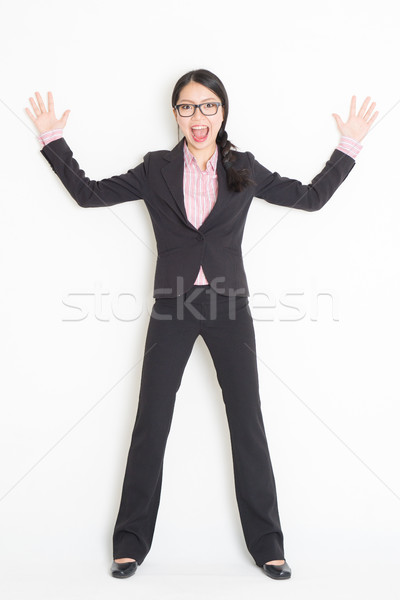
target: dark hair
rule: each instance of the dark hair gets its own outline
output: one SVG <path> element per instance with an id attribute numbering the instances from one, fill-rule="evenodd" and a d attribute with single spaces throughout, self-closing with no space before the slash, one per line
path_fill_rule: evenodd
<path id="1" fill-rule="evenodd" d="M 223 165 L 227 174 L 227 178 L 228 188 L 236 192 L 241 191 L 252 182 L 247 169 L 236 170 L 233 165 L 236 160 L 236 156 L 233 150 L 237 148 L 228 140 L 228 136 L 225 127 L 227 121 L 229 110 L 229 102 L 226 90 L 221 80 L 213 73 L 205 69 L 196 69 L 185 74 L 177 81 L 172 94 L 172 105 L 174 108 L 178 101 L 181 90 L 192 81 L 203 85 L 213 91 L 220 99 L 224 108 L 224 118 L 217 136 L 216 141 L 221 150 Z"/>

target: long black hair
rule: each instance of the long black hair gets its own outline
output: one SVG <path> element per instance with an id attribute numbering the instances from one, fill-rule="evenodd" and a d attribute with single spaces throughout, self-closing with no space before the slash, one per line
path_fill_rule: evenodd
<path id="1" fill-rule="evenodd" d="M 226 90 L 221 80 L 214 74 L 208 70 L 204 69 L 198 69 L 190 71 L 182 76 L 177 82 L 172 93 L 172 106 L 174 109 L 178 101 L 181 90 L 192 81 L 203 85 L 214 92 L 220 99 L 224 108 L 224 118 L 217 136 L 216 141 L 221 150 L 223 165 L 227 174 L 227 183 L 230 190 L 237 192 L 241 191 L 252 182 L 247 169 L 235 170 L 234 165 L 236 158 L 234 151 L 232 150 L 237 148 L 229 141 L 225 126 L 227 121 L 229 110 L 229 102 Z"/>

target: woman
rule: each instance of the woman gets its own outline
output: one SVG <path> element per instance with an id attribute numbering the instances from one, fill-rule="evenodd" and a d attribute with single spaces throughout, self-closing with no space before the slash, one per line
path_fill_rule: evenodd
<path id="1" fill-rule="evenodd" d="M 131 200 L 144 199 L 152 220 L 158 251 L 154 290 L 154 300 L 147 333 L 137 414 L 127 461 L 120 506 L 113 535 L 112 575 L 121 578 L 132 576 L 149 551 L 152 543 L 160 497 L 164 453 L 173 413 L 175 399 L 186 364 L 197 336 L 201 335 L 210 351 L 222 391 L 230 431 L 237 503 L 247 547 L 255 562 L 270 578 L 290 579 L 291 570 L 285 558 L 274 479 L 264 427 L 259 393 L 254 330 L 248 299 L 249 293 L 241 252 L 241 242 L 248 209 L 254 196 L 275 204 L 312 211 L 321 209 L 353 168 L 360 144 L 378 114 L 367 97 L 357 115 L 355 110 L 356 98 L 352 98 L 349 118 L 345 124 L 337 114 L 333 114 L 342 137 L 322 171 L 307 185 L 271 172 L 256 161 L 251 152 L 238 152 L 228 139 L 226 125 L 229 109 L 227 93 L 220 79 L 208 70 L 200 69 L 185 74 L 177 81 L 172 96 L 172 109 L 183 138 L 172 151 L 148 152 L 141 164 L 124 174 L 99 181 L 90 180 L 80 168 L 63 136 L 69 110 L 58 120 L 55 115 L 52 93 L 48 92 L 48 111 L 37 91 L 37 104 L 30 98 L 35 115 L 25 109 L 38 130 L 44 156 L 77 203 L 83 207 L 107 206 Z"/>

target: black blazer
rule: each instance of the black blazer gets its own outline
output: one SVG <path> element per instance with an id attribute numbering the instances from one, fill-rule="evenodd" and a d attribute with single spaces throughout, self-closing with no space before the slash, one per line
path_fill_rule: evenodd
<path id="1" fill-rule="evenodd" d="M 212 288 L 219 293 L 226 295 L 250 296 L 242 257 L 241 244 L 247 213 L 254 196 L 263 199 L 270 203 L 310 211 L 320 210 L 354 167 L 355 160 L 336 148 L 323 169 L 308 185 L 272 172 L 260 164 L 250 152 L 236 152 L 236 169 L 247 168 L 254 183 L 241 192 L 231 192 L 227 186 L 226 175 L 219 152 L 217 165 L 218 185 L 218 198 L 213 208 L 198 230 L 188 221 L 184 205 L 183 184 L 183 139 L 170 151 L 166 150 L 150 152 L 145 155 L 142 163 L 123 174 L 98 181 L 90 180 L 80 168 L 64 137 L 49 143 L 42 148 L 41 152 L 76 202 L 82 207 L 101 207 L 143 198 L 150 215 L 156 238 L 158 254 L 155 276 L 153 297 L 175 297 L 184 293 L 193 285 L 202 264 L 206 277 Z"/>

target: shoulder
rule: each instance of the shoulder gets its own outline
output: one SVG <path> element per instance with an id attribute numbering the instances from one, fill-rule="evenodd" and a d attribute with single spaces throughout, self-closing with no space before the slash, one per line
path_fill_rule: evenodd
<path id="1" fill-rule="evenodd" d="M 150 162 L 154 164 L 160 165 L 173 160 L 183 158 L 183 140 L 181 140 L 173 149 L 169 150 L 157 150 L 149 152 L 145 155 L 144 160 L 146 162 Z"/>
<path id="2" fill-rule="evenodd" d="M 171 155 L 171 150 L 156 150 L 154 151 L 150 151 L 145 154 L 143 158 L 144 161 L 160 161 L 169 160 Z"/>
<path id="3" fill-rule="evenodd" d="M 172 154 L 170 150 L 156 150 L 147 152 L 143 157 L 142 165 L 146 176 L 152 176 L 159 171 L 171 161 L 171 154 Z"/>
<path id="4" fill-rule="evenodd" d="M 235 166 L 237 167 L 246 168 L 250 168 L 252 169 L 254 164 L 255 158 L 253 154 L 251 152 L 247 151 L 243 151 L 233 150 L 233 154 L 235 157 Z"/>
<path id="5" fill-rule="evenodd" d="M 172 151 L 170 150 L 165 149 L 163 150 L 158 150 L 150 151 L 145 155 L 155 159 L 164 158 L 169 158 L 169 155 L 170 157 Z"/>

